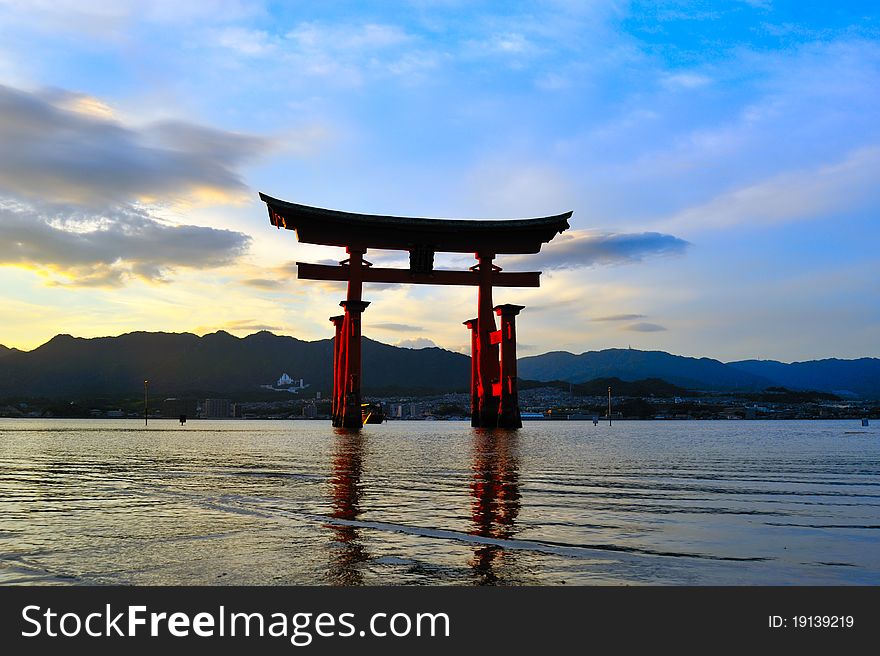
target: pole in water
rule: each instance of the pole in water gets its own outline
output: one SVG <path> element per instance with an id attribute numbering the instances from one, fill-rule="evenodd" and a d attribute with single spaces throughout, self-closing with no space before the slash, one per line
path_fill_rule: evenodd
<path id="1" fill-rule="evenodd" d="M 145 428 L 148 423 L 148 397 L 147 393 L 148 385 L 149 381 L 145 379 L 144 382 L 144 412 Z"/>
<path id="2" fill-rule="evenodd" d="M 611 426 L 612 425 L 611 420 L 611 410 L 612 406 L 611 397 L 611 388 L 609 385 L 608 390 L 608 414 L 609 426 Z"/>

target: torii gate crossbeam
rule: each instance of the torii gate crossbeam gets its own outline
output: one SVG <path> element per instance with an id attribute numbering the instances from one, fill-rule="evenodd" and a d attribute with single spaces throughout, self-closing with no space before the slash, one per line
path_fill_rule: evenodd
<path id="1" fill-rule="evenodd" d="M 335 326 L 333 392 L 331 404 L 334 426 L 357 429 L 363 425 L 361 410 L 361 315 L 369 304 L 361 299 L 364 282 L 415 284 L 463 285 L 479 287 L 478 317 L 464 322 L 471 331 L 472 358 L 471 391 L 472 426 L 514 428 L 521 426 L 516 383 L 515 318 L 524 307 L 516 305 L 493 306 L 492 287 L 539 287 L 540 272 L 505 272 L 491 263 L 497 254 L 526 254 L 539 252 L 541 247 L 567 228 L 571 212 L 534 219 L 493 220 L 428 219 L 356 214 L 301 205 L 276 199 L 261 193 L 260 197 L 267 205 L 271 222 L 275 227 L 295 230 L 300 242 L 345 247 L 349 257 L 337 266 L 297 263 L 299 279 L 348 281 L 346 300 L 341 302 L 345 314 L 329 318 Z M 404 250 L 410 253 L 410 269 L 372 267 L 364 258 L 368 248 Z M 469 271 L 434 270 L 433 263 L 434 252 L 472 252 L 478 261 Z M 494 314 L 500 316 L 501 328 L 496 330 Z"/>

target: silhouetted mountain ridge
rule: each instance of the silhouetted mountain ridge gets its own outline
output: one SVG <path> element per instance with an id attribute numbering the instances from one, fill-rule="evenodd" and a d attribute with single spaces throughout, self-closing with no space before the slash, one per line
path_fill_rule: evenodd
<path id="1" fill-rule="evenodd" d="M 128 394 L 142 391 L 144 379 L 149 380 L 151 393 L 172 395 L 195 391 L 231 394 L 254 391 L 287 373 L 293 378 L 304 378 L 313 390 L 330 389 L 332 373 L 332 340 L 305 341 L 264 331 L 240 338 L 220 330 L 200 337 L 190 333 L 134 332 L 118 336 L 86 339 L 60 334 L 32 351 L 6 353 L 0 365 L 0 395 L 57 397 L 84 394 Z M 469 386 L 470 364 L 467 356 L 437 348 L 414 350 L 394 347 L 365 338 L 363 342 L 364 390 L 393 388 L 438 391 L 464 390 Z"/>
<path id="2" fill-rule="evenodd" d="M 690 389 L 705 390 L 755 391 L 774 386 L 782 386 L 795 390 L 814 390 L 839 394 L 852 394 L 863 397 L 880 398 L 880 358 L 864 358 L 853 360 L 832 359 L 802 362 L 788 364 L 775 361 L 746 361 L 725 363 L 709 358 L 696 358 L 674 355 L 661 351 L 643 351 L 632 349 L 607 349 L 576 354 L 560 351 L 518 359 L 518 372 L 524 378 L 542 381 L 561 380 L 575 383 L 616 376 L 625 381 L 633 381 L 649 378 L 659 378 L 673 384 Z"/>
<path id="3" fill-rule="evenodd" d="M 730 368 L 720 361 L 708 358 L 696 358 L 673 355 L 662 351 L 643 351 L 632 349 L 607 349 L 599 351 L 589 351 L 578 355 L 559 351 L 520 359 L 518 365 L 519 374 L 524 378 L 539 380 L 561 380 L 577 383 L 600 378 L 617 377 L 626 381 L 632 381 L 649 378 L 659 378 L 676 385 L 691 389 L 728 389 L 757 390 L 774 384 L 771 380 L 758 375 Z"/>
<path id="4" fill-rule="evenodd" d="M 113 337 L 81 338 L 61 333 L 31 352 L 0 347 L 0 396 L 72 397 L 93 394 L 116 395 L 141 393 L 144 379 L 149 379 L 151 393 L 170 396 L 196 392 L 231 396 L 260 390 L 260 386 L 274 381 L 283 373 L 306 380 L 313 390 L 329 390 L 332 376 L 332 339 L 308 341 L 263 331 L 240 338 L 220 330 L 200 337 L 191 333 L 138 332 Z M 591 388 L 607 384 L 601 380 L 615 378 L 627 383 L 656 379 L 649 388 L 671 395 L 682 389 L 756 392 L 773 386 L 880 398 L 880 358 L 849 360 L 832 359 L 788 364 L 772 361 L 744 361 L 725 364 L 715 359 L 678 356 L 664 352 L 627 349 L 608 349 L 575 354 L 559 351 L 518 359 L 521 379 L 561 385 L 591 382 Z M 467 391 L 470 378 L 470 357 L 438 348 L 412 349 L 397 347 L 363 338 L 363 386 L 365 393 L 408 393 Z"/>
<path id="5" fill-rule="evenodd" d="M 727 365 L 741 371 L 768 378 L 778 385 L 792 389 L 812 389 L 839 394 L 854 394 L 867 397 L 880 398 L 880 358 L 862 358 L 850 360 L 831 358 L 811 361 L 787 363 L 770 360 L 749 360 L 732 362 Z"/>

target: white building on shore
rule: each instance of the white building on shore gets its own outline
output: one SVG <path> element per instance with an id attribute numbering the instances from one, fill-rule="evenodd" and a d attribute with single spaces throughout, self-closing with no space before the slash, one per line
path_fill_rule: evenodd
<path id="1" fill-rule="evenodd" d="M 274 384 L 266 385 L 262 385 L 261 388 L 277 391 L 285 391 L 291 393 L 297 393 L 309 386 L 302 378 L 298 379 L 292 379 L 285 371 Z"/>

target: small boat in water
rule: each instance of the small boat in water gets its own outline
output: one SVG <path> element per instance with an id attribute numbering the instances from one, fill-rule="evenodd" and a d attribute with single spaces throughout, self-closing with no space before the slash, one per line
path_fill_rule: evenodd
<path id="1" fill-rule="evenodd" d="M 375 403 L 362 403 L 362 418 L 364 424 L 380 424 L 384 422 L 386 418 L 381 404 Z"/>

